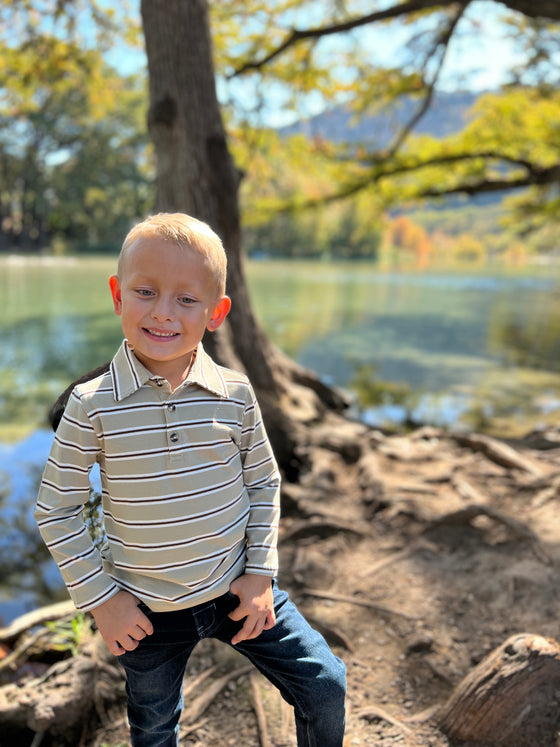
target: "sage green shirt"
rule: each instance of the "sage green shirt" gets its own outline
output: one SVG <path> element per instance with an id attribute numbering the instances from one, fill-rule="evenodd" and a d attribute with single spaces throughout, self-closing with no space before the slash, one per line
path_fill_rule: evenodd
<path id="1" fill-rule="evenodd" d="M 226 592 L 232 580 L 244 572 L 272 576 L 276 575 L 280 478 L 252 387 L 244 375 L 216 365 L 200 345 L 188 379 L 173 392 L 166 380 L 152 375 L 135 357 L 125 340 L 113 359 L 109 372 L 74 389 L 56 433 L 39 492 L 35 517 L 42 535 L 61 572 L 77 609 L 93 609 L 122 588 L 136 595 L 156 612 L 190 607 Z M 83 506 L 89 499 L 89 475 L 95 463 L 100 465 L 103 513 L 107 541 L 100 552 L 95 548 L 83 520 Z"/>

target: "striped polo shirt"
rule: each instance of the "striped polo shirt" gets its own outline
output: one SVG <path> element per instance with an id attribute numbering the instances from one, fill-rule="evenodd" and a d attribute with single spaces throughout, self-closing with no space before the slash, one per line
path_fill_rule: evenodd
<path id="1" fill-rule="evenodd" d="M 35 515 L 41 533 L 58 566 L 77 609 L 88 610 L 98 606 L 122 588 L 133 593 L 155 611 L 182 609 L 211 599 L 227 591 L 231 582 L 243 572 L 272 576 L 276 575 L 280 478 L 252 388 L 246 376 L 217 365 L 199 345 L 195 361 L 185 382 L 173 392 L 165 379 L 152 375 L 137 359 L 124 340 L 106 374 L 75 387 L 58 428 L 41 483 Z M 89 474 L 95 462 L 100 466 L 103 514 L 107 540 L 100 552 L 95 548 L 83 520 L 83 505 L 89 500 Z"/>

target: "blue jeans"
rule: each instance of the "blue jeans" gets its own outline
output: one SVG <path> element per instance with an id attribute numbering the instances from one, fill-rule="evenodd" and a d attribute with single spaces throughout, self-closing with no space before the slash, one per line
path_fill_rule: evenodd
<path id="1" fill-rule="evenodd" d="M 178 747 L 179 720 L 183 705 L 182 683 L 188 659 L 198 641 L 204 638 L 215 638 L 228 644 L 243 623 L 232 621 L 227 615 L 240 603 L 236 596 L 228 592 L 214 600 L 188 609 L 171 612 L 153 613 L 142 604 L 142 609 L 150 618 L 154 626 L 154 633 L 142 640 L 136 649 L 119 657 L 127 676 L 128 713 L 132 747 Z M 263 631 L 257 638 L 239 643 L 234 648 L 246 656 L 280 691 L 285 700 L 294 707 L 298 747 L 340 747 L 344 744 L 346 672 L 343 662 L 333 655 L 322 636 L 310 627 L 285 592 L 279 590 L 274 581 L 273 586 L 277 624 L 271 630 Z"/>

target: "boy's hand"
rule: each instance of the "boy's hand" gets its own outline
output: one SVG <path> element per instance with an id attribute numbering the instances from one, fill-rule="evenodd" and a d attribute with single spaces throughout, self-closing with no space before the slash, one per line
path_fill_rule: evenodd
<path id="1" fill-rule="evenodd" d="M 259 636 L 262 631 L 270 629 L 276 624 L 274 609 L 273 595 L 270 577 L 253 574 L 244 574 L 233 581 L 230 587 L 230 591 L 240 598 L 240 605 L 229 614 L 229 618 L 235 621 L 239 621 L 246 618 L 242 628 L 233 638 L 231 642 L 234 645 L 244 640 L 253 639 Z"/>
<path id="2" fill-rule="evenodd" d="M 110 652 L 116 656 L 122 655 L 127 651 L 133 651 L 138 645 L 140 640 L 153 633 L 153 626 L 150 620 L 138 607 L 138 598 L 123 590 L 122 589 L 108 600 L 91 611 L 97 626 Z"/>

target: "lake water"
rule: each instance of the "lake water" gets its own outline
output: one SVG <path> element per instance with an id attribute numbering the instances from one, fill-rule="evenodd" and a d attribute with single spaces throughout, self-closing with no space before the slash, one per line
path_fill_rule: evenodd
<path id="1" fill-rule="evenodd" d="M 356 399 L 355 413 L 373 425 L 396 425 L 408 421 L 518 435 L 557 419 L 560 414 L 560 267 L 515 272 L 411 273 L 386 272 L 367 264 L 320 264 L 280 262 L 253 262 L 246 267 L 255 310 L 270 338 L 299 362 L 319 372 L 327 381 L 347 389 Z M 0 259 L 0 295 L 3 313 L 0 322 L 0 583 L 0 614 L 6 621 L 39 601 L 52 600 L 61 590 L 58 573 L 47 559 L 30 516 L 38 481 L 53 436 L 43 425 L 48 407 L 71 380 L 110 358 L 121 340 L 119 319 L 113 314 L 107 279 L 116 266 L 113 258 L 36 258 L 4 257 Z"/>

